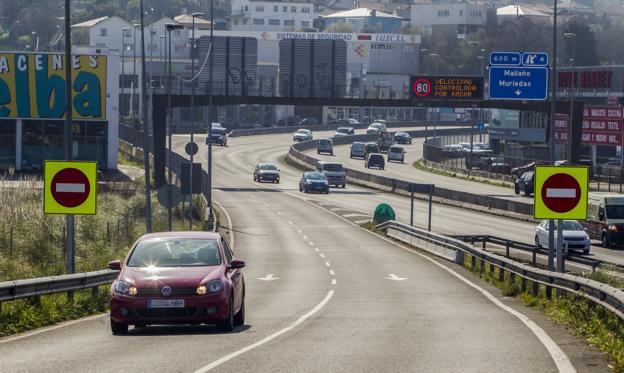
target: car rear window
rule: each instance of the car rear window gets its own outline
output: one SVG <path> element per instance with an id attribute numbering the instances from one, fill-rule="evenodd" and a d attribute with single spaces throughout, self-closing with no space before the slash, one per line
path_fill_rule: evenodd
<path id="1" fill-rule="evenodd" d="M 258 166 L 258 169 L 263 170 L 277 170 L 277 167 L 275 165 L 271 164 L 262 164 Z"/>
<path id="2" fill-rule="evenodd" d="M 326 164 L 322 165 L 322 171 L 338 172 L 343 171 L 343 166 L 340 164 Z"/>
<path id="3" fill-rule="evenodd" d="M 132 252 L 127 264 L 130 267 L 182 267 L 205 266 L 215 266 L 221 264 L 221 255 L 216 240 L 196 239 L 154 239 L 139 241 Z"/>
<path id="4" fill-rule="evenodd" d="M 399 152 L 399 153 L 403 151 L 403 149 L 399 147 L 390 147 L 389 150 L 391 152 Z"/>

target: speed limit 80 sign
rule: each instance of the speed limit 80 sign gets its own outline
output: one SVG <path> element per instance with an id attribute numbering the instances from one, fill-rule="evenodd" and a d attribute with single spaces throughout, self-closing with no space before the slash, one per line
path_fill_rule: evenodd
<path id="1" fill-rule="evenodd" d="M 430 94 L 431 90 L 431 84 L 429 80 L 425 78 L 421 78 L 416 80 L 412 83 L 412 87 L 413 93 L 417 96 L 422 97 L 426 97 Z"/>
<path id="2" fill-rule="evenodd" d="M 414 100 L 479 100 L 483 99 L 483 78 L 475 76 L 412 76 L 410 79 L 410 97 Z"/>

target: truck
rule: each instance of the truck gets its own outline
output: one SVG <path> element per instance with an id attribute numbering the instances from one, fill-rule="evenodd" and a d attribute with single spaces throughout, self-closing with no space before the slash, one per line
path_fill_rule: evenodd
<path id="1" fill-rule="evenodd" d="M 588 195 L 588 209 L 587 220 L 580 222 L 583 227 L 591 239 L 600 240 L 603 247 L 621 246 L 624 241 L 624 195 L 605 192 L 590 192 Z"/>
<path id="2" fill-rule="evenodd" d="M 387 132 L 382 132 L 376 141 L 376 142 L 379 148 L 379 152 L 386 153 L 390 147 L 394 144 L 393 137 Z"/>

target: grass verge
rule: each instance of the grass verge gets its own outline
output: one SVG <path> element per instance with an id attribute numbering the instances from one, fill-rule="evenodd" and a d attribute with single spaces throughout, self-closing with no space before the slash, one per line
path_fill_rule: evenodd
<path id="1" fill-rule="evenodd" d="M 412 166 L 417 169 L 423 171 L 443 176 L 446 176 L 469 181 L 478 182 L 483 184 L 487 184 L 502 187 L 509 188 L 513 188 L 512 184 L 502 181 L 490 180 L 488 179 L 471 176 L 461 174 L 443 170 L 425 165 L 422 160 L 418 160 L 413 162 Z"/>

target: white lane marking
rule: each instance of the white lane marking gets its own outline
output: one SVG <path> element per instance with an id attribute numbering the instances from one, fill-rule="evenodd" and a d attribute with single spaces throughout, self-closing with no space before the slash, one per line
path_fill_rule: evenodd
<path id="1" fill-rule="evenodd" d="M 429 261 L 445 270 L 466 284 L 472 287 L 481 293 L 489 300 L 497 306 L 518 318 L 538 339 L 547 350 L 560 372 L 565 373 L 577 373 L 575 369 L 566 353 L 559 347 L 545 331 L 524 314 L 506 305 L 499 300 L 486 290 L 469 280 L 452 269 L 421 253 L 392 241 L 389 239 L 378 234 L 365 229 L 334 212 L 312 203 L 310 204 L 335 216 L 356 227 L 412 254 L 417 255 Z M 288 195 L 294 196 L 288 192 Z"/>
<path id="2" fill-rule="evenodd" d="M 353 222 L 358 225 L 366 223 L 370 221 L 369 219 L 365 220 L 361 220 L 355 221 Z"/>
<path id="3" fill-rule="evenodd" d="M 387 277 L 384 279 L 395 281 L 399 281 L 397 282 L 403 281 L 409 279 L 405 277 L 399 277 L 394 274 L 389 274 L 389 277 Z"/>
<path id="4" fill-rule="evenodd" d="M 351 214 L 345 214 L 341 216 L 346 217 L 352 217 L 361 216 L 368 217 L 369 215 L 357 213 L 353 213 Z"/>
<path id="5" fill-rule="evenodd" d="M 562 188 L 547 188 L 546 191 L 546 197 L 555 198 L 576 198 L 576 190 L 574 189 Z"/>
<path id="6" fill-rule="evenodd" d="M 318 248 L 314 248 L 315 251 L 318 252 L 319 252 L 319 249 Z"/>
<path id="7" fill-rule="evenodd" d="M 219 359 L 195 371 L 194 373 L 204 373 L 209 371 L 232 359 L 267 343 L 281 335 L 282 335 L 294 329 L 320 310 L 327 304 L 334 294 L 334 290 L 330 290 L 322 301 L 307 313 L 302 316 L 290 325 L 252 344 Z"/>
<path id="8" fill-rule="evenodd" d="M 284 215 L 279 211 L 276 213 L 281 216 L 282 215 Z"/>
<path id="9" fill-rule="evenodd" d="M 325 259 L 325 255 L 321 253 L 319 254 L 321 258 Z"/>
<path id="10" fill-rule="evenodd" d="M 281 279 L 278 277 L 274 277 L 274 274 L 268 274 L 268 275 L 262 278 L 255 278 L 258 280 L 270 282 L 269 281 L 277 280 Z"/>
<path id="11" fill-rule="evenodd" d="M 228 231 L 230 239 L 229 242 L 230 246 L 235 249 L 235 240 L 233 232 L 232 220 L 231 217 L 227 211 L 223 206 L 222 204 L 217 201 L 217 200 L 213 199 L 213 203 L 215 203 L 224 213 L 228 222 Z"/>
<path id="12" fill-rule="evenodd" d="M 314 243 L 313 242 L 309 242 L 310 247 L 311 246 L 314 246 Z"/>
<path id="13" fill-rule="evenodd" d="M 61 328 L 73 325 L 81 322 L 93 320 L 105 317 L 109 315 L 108 313 L 104 313 L 83 318 L 75 320 L 65 322 L 55 325 L 47 327 L 40 328 L 35 330 L 23 333 L 18 335 L 7 337 L 0 339 L 0 344 L 8 343 L 37 335 L 43 333 L 55 330 Z"/>
<path id="14" fill-rule="evenodd" d="M 328 267 L 331 267 L 331 264 L 327 261 L 325 261 L 325 265 Z"/>
<path id="15" fill-rule="evenodd" d="M 336 285 L 337 281 L 335 278 L 333 279 L 332 280 L 332 285 Z"/>
<path id="16" fill-rule="evenodd" d="M 335 276 L 335 272 L 332 270 L 329 271 L 330 275 Z"/>
<path id="17" fill-rule="evenodd" d="M 85 193 L 85 188 L 86 188 L 85 184 L 81 183 L 57 183 L 56 186 L 56 192 L 71 193 Z"/>
<path id="18" fill-rule="evenodd" d="M 303 235 L 303 239 L 306 240 L 309 238 L 305 235 Z"/>

